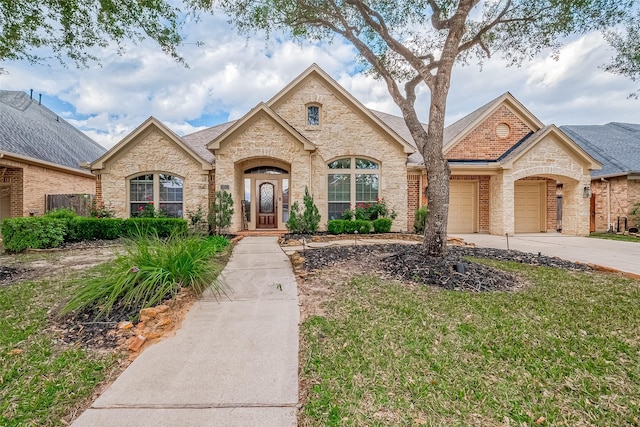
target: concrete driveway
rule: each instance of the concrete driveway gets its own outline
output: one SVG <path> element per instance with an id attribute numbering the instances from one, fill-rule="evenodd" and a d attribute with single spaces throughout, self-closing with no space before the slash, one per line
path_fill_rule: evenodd
<path id="1" fill-rule="evenodd" d="M 537 234 L 520 234 L 508 237 L 509 248 L 525 252 L 536 253 L 540 252 L 544 255 L 553 256 L 573 261 L 595 264 L 634 274 L 640 275 L 640 243 L 609 240 L 585 237 L 569 236 L 553 233 L 541 233 Z M 507 237 L 484 234 L 457 234 L 453 236 L 463 238 L 465 242 L 474 243 L 478 246 L 507 249 Z"/>

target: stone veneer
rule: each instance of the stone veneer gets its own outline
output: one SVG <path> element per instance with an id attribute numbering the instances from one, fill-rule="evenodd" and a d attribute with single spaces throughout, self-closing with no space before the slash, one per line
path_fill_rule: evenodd
<path id="1" fill-rule="evenodd" d="M 183 195 L 183 211 L 195 210 L 199 204 L 206 208 L 209 196 L 209 171 L 203 169 L 200 163 L 185 151 L 180 148 L 162 132 L 153 126 L 138 136 L 113 157 L 106 161 L 102 170 L 96 171 L 100 176 L 99 187 L 95 194 L 102 194 L 102 201 L 109 207 L 115 210 L 116 216 L 125 218 L 130 216 L 128 199 L 129 189 L 129 178 L 146 173 L 165 173 L 180 177 L 184 180 Z"/>
<path id="2" fill-rule="evenodd" d="M 45 213 L 46 205 L 46 194 L 94 194 L 95 188 L 95 177 L 84 174 L 80 171 L 76 174 L 38 165 L 3 158 L 0 162 L 0 168 L 8 168 L 2 179 L 1 185 L 9 185 L 11 189 L 11 217 L 28 216 L 32 214 L 41 215 Z"/>
<path id="3" fill-rule="evenodd" d="M 384 198 L 388 206 L 396 210 L 397 217 L 392 226 L 393 231 L 410 230 L 414 224 L 407 224 L 407 155 L 404 151 L 403 146 L 384 133 L 369 121 L 362 112 L 358 111 L 351 104 L 328 88 L 317 78 L 310 76 L 284 98 L 279 100 L 273 107 L 276 113 L 295 128 L 318 148 L 311 154 L 310 171 L 306 174 L 296 173 L 292 167 L 291 184 L 293 189 L 291 202 L 303 200 L 300 188 L 309 183 L 316 204 L 322 216 L 321 228 L 325 230 L 328 209 L 327 198 L 327 164 L 337 158 L 355 156 L 371 159 L 380 164 L 379 179 L 379 197 Z M 312 103 L 320 106 L 321 121 L 319 126 L 313 127 L 306 126 L 306 105 Z M 309 154 L 304 159 L 296 160 L 301 164 L 309 165 Z"/>

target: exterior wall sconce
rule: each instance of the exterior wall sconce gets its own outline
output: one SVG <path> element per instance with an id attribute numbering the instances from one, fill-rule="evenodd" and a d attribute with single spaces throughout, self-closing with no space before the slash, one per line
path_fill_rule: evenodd
<path id="1" fill-rule="evenodd" d="M 583 188 L 583 198 L 591 198 L 592 193 L 589 185 L 588 185 Z"/>

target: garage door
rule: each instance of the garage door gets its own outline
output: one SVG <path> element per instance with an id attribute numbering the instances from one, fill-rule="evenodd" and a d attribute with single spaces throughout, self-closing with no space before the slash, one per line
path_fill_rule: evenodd
<path id="1" fill-rule="evenodd" d="M 543 185 L 539 182 L 532 181 L 530 182 L 516 182 L 514 190 L 515 233 L 529 233 L 542 231 L 541 227 L 542 207 L 542 194 Z"/>
<path id="2" fill-rule="evenodd" d="M 459 181 L 450 181 L 450 203 L 448 217 L 448 233 L 472 233 L 476 231 L 477 203 L 477 182 Z"/>

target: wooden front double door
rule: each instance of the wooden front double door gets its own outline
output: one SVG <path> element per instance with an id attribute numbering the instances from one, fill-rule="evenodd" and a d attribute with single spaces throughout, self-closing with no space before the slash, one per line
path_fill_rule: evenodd
<path id="1" fill-rule="evenodd" d="M 277 203 L 277 180 L 258 180 L 256 182 L 258 198 L 257 213 L 257 221 L 256 228 L 261 229 L 274 229 L 278 227 L 277 220 L 277 214 L 278 210 Z"/>

